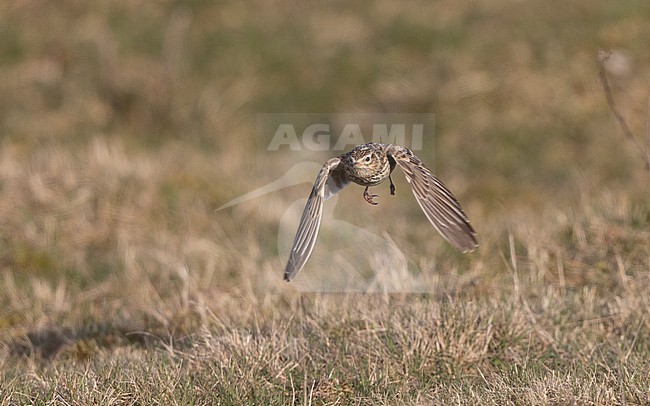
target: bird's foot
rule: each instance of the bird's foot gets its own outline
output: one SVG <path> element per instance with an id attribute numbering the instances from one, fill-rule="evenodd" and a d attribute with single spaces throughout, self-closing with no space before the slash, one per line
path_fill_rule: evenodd
<path id="1" fill-rule="evenodd" d="M 366 201 L 372 205 L 378 205 L 378 203 L 373 200 L 374 197 L 378 197 L 378 195 L 368 193 L 368 187 L 366 187 L 366 188 L 364 191 L 363 196 Z"/>
<path id="2" fill-rule="evenodd" d="M 391 195 L 395 195 L 396 188 L 389 174 L 390 188 L 390 193 Z"/>

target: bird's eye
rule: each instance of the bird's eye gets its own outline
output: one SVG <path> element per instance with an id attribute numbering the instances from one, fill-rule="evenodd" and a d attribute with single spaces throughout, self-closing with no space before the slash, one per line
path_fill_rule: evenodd
<path id="1" fill-rule="evenodd" d="M 369 163 L 371 160 L 371 156 L 369 155 L 365 157 L 364 161 L 367 163 Z"/>

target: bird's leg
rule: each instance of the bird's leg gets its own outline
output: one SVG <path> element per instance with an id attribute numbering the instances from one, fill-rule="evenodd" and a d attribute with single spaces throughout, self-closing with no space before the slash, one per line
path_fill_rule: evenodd
<path id="1" fill-rule="evenodd" d="M 364 191 L 363 196 L 366 201 L 372 205 L 377 205 L 378 203 L 373 200 L 374 197 L 378 197 L 378 195 L 370 194 L 368 192 L 369 187 L 367 186 Z"/>
<path id="2" fill-rule="evenodd" d="M 390 193 L 391 195 L 395 195 L 395 191 L 396 189 L 394 184 L 393 183 L 391 176 L 389 174 L 390 187 Z"/>

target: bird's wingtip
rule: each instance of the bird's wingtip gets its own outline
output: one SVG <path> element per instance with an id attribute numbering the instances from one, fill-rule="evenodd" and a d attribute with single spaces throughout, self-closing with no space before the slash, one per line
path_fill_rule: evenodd
<path id="1" fill-rule="evenodd" d="M 292 268 L 291 263 L 290 263 L 285 267 L 283 279 L 286 282 L 290 282 L 295 276 L 297 272 L 294 271 L 296 270 Z"/>
<path id="2" fill-rule="evenodd" d="M 469 253 L 474 251 L 479 247 L 479 243 L 474 234 L 474 238 L 470 241 L 455 242 L 453 245 L 455 245 L 458 250 L 463 254 Z"/>

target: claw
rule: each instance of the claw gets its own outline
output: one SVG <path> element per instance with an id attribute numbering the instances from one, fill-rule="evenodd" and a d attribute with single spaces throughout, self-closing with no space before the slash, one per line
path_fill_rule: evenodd
<path id="1" fill-rule="evenodd" d="M 374 197 L 378 197 L 378 195 L 374 194 L 369 194 L 368 191 L 368 187 L 366 187 L 364 191 L 363 196 L 366 201 L 372 205 L 378 205 L 378 203 L 373 200 Z"/>

